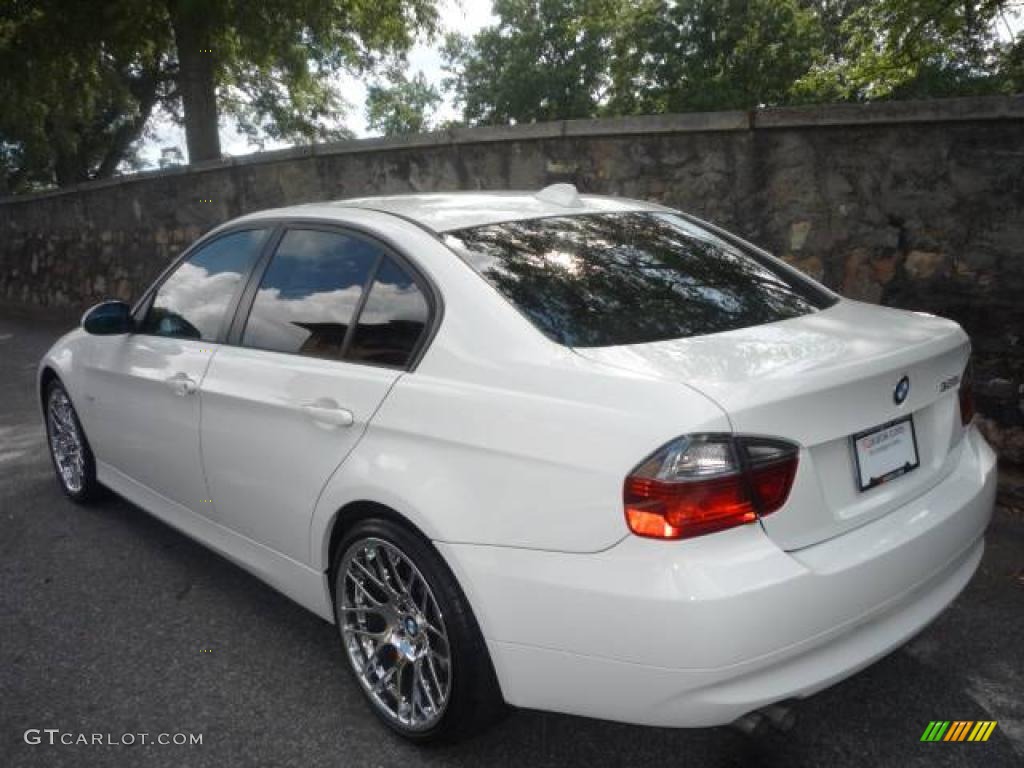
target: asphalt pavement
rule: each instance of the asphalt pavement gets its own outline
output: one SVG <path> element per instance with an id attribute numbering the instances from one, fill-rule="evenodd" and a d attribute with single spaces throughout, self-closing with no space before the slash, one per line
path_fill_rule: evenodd
<path id="1" fill-rule="evenodd" d="M 50 320 L 0 312 L 0 767 L 17 766 L 402 766 L 742 766 L 1024 766 L 1024 518 L 1009 509 L 998 510 L 979 572 L 957 602 L 916 639 L 858 675 L 797 705 L 797 725 L 789 732 L 750 737 L 730 728 L 691 730 L 651 729 L 529 711 L 515 711 L 496 727 L 468 743 L 438 749 L 408 746 L 377 723 L 344 665 L 333 627 L 308 613 L 240 569 L 128 503 L 112 497 L 92 507 L 75 507 L 60 493 L 47 456 L 34 386 L 35 364 L 62 329 Z M 919 738 L 931 720 L 991 720 L 999 722 L 988 743 L 922 743 Z M 163 734 L 201 734 L 202 744 L 140 744 L 143 732 L 150 743 Z M 133 733 L 134 745 L 79 743 L 81 734 L 116 742 Z M 785 616 L 764 616 L 764 622 L 786 621 Z"/>

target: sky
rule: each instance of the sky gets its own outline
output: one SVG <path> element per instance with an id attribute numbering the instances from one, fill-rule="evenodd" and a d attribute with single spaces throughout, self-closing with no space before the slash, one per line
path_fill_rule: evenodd
<path id="1" fill-rule="evenodd" d="M 441 30 L 433 42 L 421 39 L 407 55 L 408 65 L 407 76 L 411 78 L 421 71 L 429 83 L 436 87 L 444 99 L 435 116 L 435 120 L 442 121 L 460 117 L 451 100 L 451 96 L 442 90 L 441 83 L 445 76 L 442 66 L 441 43 L 445 34 L 454 31 L 469 35 L 498 21 L 492 14 L 491 0 L 440 0 L 439 5 Z M 177 146 L 186 158 L 184 131 L 165 116 L 156 116 L 152 134 L 143 144 L 139 154 L 148 167 L 157 167 L 162 148 Z M 351 105 L 344 122 L 359 138 L 373 135 L 366 127 L 365 104 L 367 89 L 365 81 L 347 74 L 338 76 L 340 90 Z M 222 152 L 229 155 L 243 155 L 255 152 L 259 149 L 251 144 L 230 125 L 221 125 Z M 291 146 L 291 142 L 279 142 L 268 140 L 263 147 L 268 150 Z"/>

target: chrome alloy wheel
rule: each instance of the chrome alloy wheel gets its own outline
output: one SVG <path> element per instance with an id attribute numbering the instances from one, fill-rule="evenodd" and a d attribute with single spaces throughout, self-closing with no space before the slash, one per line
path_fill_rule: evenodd
<path id="1" fill-rule="evenodd" d="M 341 562 L 343 577 L 339 613 L 342 639 L 356 675 L 374 704 L 388 719 L 403 729 L 423 731 L 435 726 L 443 716 L 450 698 L 452 677 L 451 650 L 443 617 L 434 595 L 420 571 L 398 547 L 382 539 L 369 537 L 356 540 L 347 550 Z"/>
<path id="2" fill-rule="evenodd" d="M 83 440 L 76 421 L 72 405 L 65 391 L 58 386 L 51 390 L 47 405 L 47 421 L 51 451 L 62 481 L 68 491 L 72 493 L 82 492 L 85 473 L 85 458 Z"/>

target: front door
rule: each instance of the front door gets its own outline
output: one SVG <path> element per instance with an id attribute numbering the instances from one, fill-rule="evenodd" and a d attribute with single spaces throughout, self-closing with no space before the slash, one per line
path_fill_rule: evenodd
<path id="1" fill-rule="evenodd" d="M 208 513 L 209 498 L 200 460 L 199 427 L 201 412 L 199 388 L 213 358 L 246 275 L 258 257 L 268 232 L 264 228 L 229 233 L 201 246 L 162 280 L 135 332 L 126 336 L 95 337 L 85 375 L 85 400 L 90 441 L 98 460 L 164 497 L 199 513 Z"/>

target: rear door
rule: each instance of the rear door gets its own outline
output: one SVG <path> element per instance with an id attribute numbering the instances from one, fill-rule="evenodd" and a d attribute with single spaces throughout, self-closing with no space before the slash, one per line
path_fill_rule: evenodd
<path id="1" fill-rule="evenodd" d="M 203 383 L 202 455 L 216 519 L 225 526 L 300 562 L 308 562 L 309 524 L 318 495 L 330 476 L 356 445 L 381 402 L 420 349 L 431 314 L 428 291 L 401 257 L 370 237 L 334 228 L 299 224 L 286 229 L 279 244 L 247 291 L 232 331 L 232 344 L 223 348 L 212 362 Z"/>
<path id="2" fill-rule="evenodd" d="M 200 245 L 166 275 L 138 311 L 137 331 L 125 336 L 92 336 L 91 356 L 84 377 L 89 436 L 99 460 L 164 497 L 204 515 L 210 511 L 199 453 L 200 402 L 197 391 L 230 321 L 248 273 L 259 258 L 270 231 L 266 227 L 225 233 Z"/>

